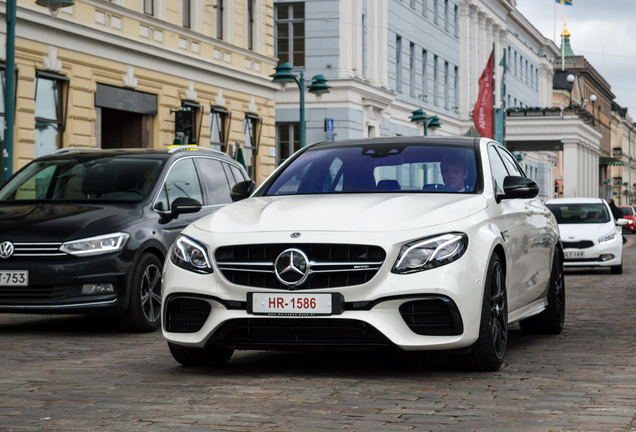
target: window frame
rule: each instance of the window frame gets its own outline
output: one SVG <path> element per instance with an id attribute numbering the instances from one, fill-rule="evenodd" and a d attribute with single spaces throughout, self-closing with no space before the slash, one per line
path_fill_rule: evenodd
<path id="1" fill-rule="evenodd" d="M 288 32 L 288 48 L 287 52 L 288 62 L 292 67 L 303 68 L 305 67 L 307 50 L 306 49 L 306 31 L 305 27 L 306 19 L 305 3 L 300 2 L 275 4 L 274 11 L 274 41 L 275 57 L 280 58 L 280 54 L 278 44 L 278 28 L 279 24 L 286 24 Z M 303 57 L 302 65 L 294 63 L 294 40 L 296 36 L 294 33 L 294 24 L 303 22 L 303 33 L 302 37 L 303 43 L 303 49 L 302 53 Z M 303 5 L 303 18 L 294 19 L 293 8 L 299 5 Z M 284 8 L 288 8 L 288 18 L 283 20 L 278 18 L 280 9 Z"/>
<path id="2" fill-rule="evenodd" d="M 299 135 L 300 122 L 281 122 L 276 124 L 276 166 L 279 166 L 289 160 L 296 151 L 300 150 L 300 143 L 298 139 L 298 150 L 296 150 L 294 145 L 295 139 L 294 129 L 296 129 Z M 287 148 L 289 156 L 285 159 L 281 159 L 281 154 L 280 149 L 283 144 L 280 139 L 280 135 L 279 130 L 283 127 L 288 127 L 288 135 L 290 138 L 287 144 L 288 148 Z"/>
<path id="3" fill-rule="evenodd" d="M 246 113 L 244 121 L 243 132 L 247 138 L 246 130 L 250 130 L 250 137 L 251 139 L 249 147 L 247 144 L 247 139 L 244 140 L 244 151 L 249 148 L 252 154 L 249 166 L 252 172 L 247 168 L 249 178 L 256 178 L 255 167 L 256 157 L 258 154 L 262 132 L 263 118 L 253 113 Z"/>
<path id="4" fill-rule="evenodd" d="M 181 0 L 181 15 L 182 26 L 185 28 L 192 29 L 192 0 Z"/>
<path id="5" fill-rule="evenodd" d="M 154 9 L 155 9 L 154 5 L 155 1 L 153 0 L 144 0 L 143 3 L 143 13 L 150 16 L 154 16 Z"/>
<path id="6" fill-rule="evenodd" d="M 224 19 L 224 9 L 225 9 L 223 0 L 217 0 L 216 7 L 216 37 L 219 41 L 224 39 L 224 27 L 223 23 Z"/>
<path id="7" fill-rule="evenodd" d="M 39 123 L 56 124 L 59 126 L 57 148 L 59 149 L 63 148 L 63 136 L 65 131 L 68 112 L 68 106 L 70 86 L 70 79 L 64 75 L 43 71 L 36 70 L 34 100 L 34 104 L 37 110 L 37 99 L 38 87 L 40 78 L 53 81 L 60 84 L 59 93 L 59 102 L 57 100 L 58 120 L 53 120 L 40 117 L 34 117 L 35 124 Z"/>
<path id="8" fill-rule="evenodd" d="M 396 66 L 396 91 L 402 93 L 402 63 L 401 65 L 402 38 L 400 35 L 396 35 L 396 62 L 395 60 Z"/>
<path id="9" fill-rule="evenodd" d="M 222 140 L 219 142 L 214 142 L 210 140 L 210 144 L 216 144 L 221 145 L 221 150 L 224 154 L 227 151 L 230 133 L 232 116 L 232 112 L 225 109 L 221 107 L 211 106 L 210 109 L 210 133 L 211 133 L 214 120 L 216 117 L 219 127 L 219 136 Z"/>
<path id="10" fill-rule="evenodd" d="M 254 0 L 246 0 L 247 6 L 247 28 L 246 35 L 247 41 L 246 46 L 248 50 L 254 50 L 254 36 L 255 16 L 254 11 L 255 5 Z"/>

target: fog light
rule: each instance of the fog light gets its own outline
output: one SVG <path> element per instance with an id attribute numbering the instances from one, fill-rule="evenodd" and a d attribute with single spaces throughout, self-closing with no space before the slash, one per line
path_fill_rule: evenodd
<path id="1" fill-rule="evenodd" d="M 82 294 L 96 294 L 113 293 L 114 289 L 113 285 L 109 283 L 100 283 L 98 284 L 84 284 L 82 287 Z"/>
<path id="2" fill-rule="evenodd" d="M 612 259 L 616 257 L 612 254 L 602 254 L 600 257 L 601 260 L 603 261 L 607 261 Z"/>

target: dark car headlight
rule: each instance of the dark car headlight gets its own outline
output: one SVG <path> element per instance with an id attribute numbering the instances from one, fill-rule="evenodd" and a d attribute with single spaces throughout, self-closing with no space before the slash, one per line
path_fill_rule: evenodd
<path id="1" fill-rule="evenodd" d="M 404 274 L 412 273 L 427 270 L 445 265 L 457 260 L 464 254 L 467 249 L 468 243 L 468 235 L 461 233 L 448 233 L 417 240 L 409 243 L 403 246 L 392 270 L 393 273 Z"/>
<path id="2" fill-rule="evenodd" d="M 206 247 L 194 240 L 186 236 L 180 235 L 175 242 L 172 248 L 170 255 L 171 262 L 177 266 L 187 270 L 199 273 L 212 273 L 213 271 L 212 265 Z"/>
<path id="3" fill-rule="evenodd" d="M 60 251 L 77 256 L 90 256 L 106 254 L 121 251 L 126 243 L 130 236 L 128 233 L 120 232 L 77 240 L 70 241 L 63 243 L 60 247 Z"/>

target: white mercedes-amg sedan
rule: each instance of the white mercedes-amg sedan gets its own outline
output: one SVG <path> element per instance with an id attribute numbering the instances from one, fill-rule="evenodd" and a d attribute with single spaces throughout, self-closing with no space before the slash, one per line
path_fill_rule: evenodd
<path id="1" fill-rule="evenodd" d="M 526 177 L 513 156 L 501 145 L 489 139 L 400 137 L 316 143 L 302 149 L 286 161 L 255 191 L 253 181 L 238 183 L 232 191 L 235 202 L 188 226 L 173 244 L 164 268 L 162 289 L 163 331 L 173 357 L 184 366 L 218 366 L 228 362 L 234 350 L 359 349 L 447 350 L 457 368 L 479 371 L 496 371 L 504 360 L 511 323 L 519 322 L 524 332 L 558 334 L 564 326 L 565 302 L 562 249 L 556 219 L 537 197 L 538 184 Z"/>

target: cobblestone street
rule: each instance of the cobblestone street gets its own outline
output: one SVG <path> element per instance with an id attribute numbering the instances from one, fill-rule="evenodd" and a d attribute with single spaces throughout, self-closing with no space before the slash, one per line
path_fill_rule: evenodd
<path id="1" fill-rule="evenodd" d="M 416 355 L 404 353 L 281 353 L 239 352 L 221 370 L 187 369 L 174 362 L 160 332 L 142 335 L 121 333 L 108 319 L 66 316 L 0 315 L 0 430 L 84 430 L 111 431 L 128 430 L 249 431 L 253 430 L 468 431 L 636 431 L 636 265 L 636 236 L 628 236 L 624 260 L 626 273 L 614 276 L 604 271 L 571 272 L 566 276 L 567 302 L 566 328 L 560 336 L 524 336 L 516 324 L 512 329 L 506 361 L 497 373 L 459 373 L 448 368 L 443 355 Z"/>

